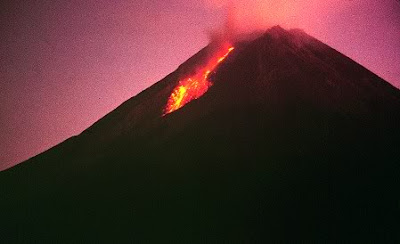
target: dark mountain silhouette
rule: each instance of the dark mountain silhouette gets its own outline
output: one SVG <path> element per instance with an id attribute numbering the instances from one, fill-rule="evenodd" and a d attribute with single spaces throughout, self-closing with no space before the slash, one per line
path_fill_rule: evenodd
<path id="1" fill-rule="evenodd" d="M 203 61 L 214 47 L 210 44 L 162 80 L 126 102 L 80 134 L 25 162 L 0 173 L 0 239 L 4 243 L 52 242 L 81 243 L 196 243 L 317 242 L 391 243 L 400 241 L 400 169 L 399 165 L 400 157 L 400 92 L 389 84 L 352 60 L 299 30 L 288 31 L 275 26 L 254 40 L 235 42 L 235 49 L 210 77 L 214 84 L 203 96 L 172 113 L 162 116 L 168 98 L 180 79 L 188 74 Z"/>

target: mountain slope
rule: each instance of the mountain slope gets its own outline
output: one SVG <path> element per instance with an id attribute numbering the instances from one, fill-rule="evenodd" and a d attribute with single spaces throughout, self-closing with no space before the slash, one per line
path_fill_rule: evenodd
<path id="1" fill-rule="evenodd" d="M 352 240 L 358 242 L 399 242 L 399 152 L 400 92 L 386 82 L 343 55 L 299 30 L 288 31 L 276 26 L 257 39 L 235 43 L 235 49 L 210 77 L 214 85 L 201 97 L 173 113 L 162 116 L 168 98 L 180 79 L 186 76 L 217 47 L 211 45 L 202 50 L 161 81 L 129 100 L 79 135 L 34 158 L 0 174 L 2 202 L 1 226 L 5 233 L 2 237 L 23 242 L 41 241 L 88 242 L 142 241 L 155 242 L 202 242 L 313 241 L 336 242 L 342 240 Z"/>

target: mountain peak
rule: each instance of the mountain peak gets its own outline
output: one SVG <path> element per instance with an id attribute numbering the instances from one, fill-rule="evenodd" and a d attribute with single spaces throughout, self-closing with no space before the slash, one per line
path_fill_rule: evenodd
<path id="1" fill-rule="evenodd" d="M 288 31 L 286 30 L 279 25 L 275 25 L 277 26 L 274 26 L 270 28 L 265 32 L 268 33 L 274 33 L 278 34 L 281 33 L 285 33 Z"/>
<path id="2" fill-rule="evenodd" d="M 273 27 L 272 27 L 265 32 L 263 36 L 263 37 L 266 42 L 270 42 L 273 41 L 288 45 L 292 47 L 293 48 L 300 48 L 307 44 L 311 44 L 309 43 L 314 42 L 318 41 L 316 40 L 307 34 L 301 29 L 294 29 L 286 30 L 280 26 L 278 25 Z"/>

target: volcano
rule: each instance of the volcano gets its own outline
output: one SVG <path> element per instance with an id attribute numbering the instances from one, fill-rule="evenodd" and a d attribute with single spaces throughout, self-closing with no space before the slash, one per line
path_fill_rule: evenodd
<path id="1" fill-rule="evenodd" d="M 400 91 L 349 58 L 298 29 L 286 30 L 277 26 L 254 38 L 234 41 L 223 60 L 205 72 L 206 87 L 183 104 L 170 109 L 170 99 L 176 102 L 182 82 L 197 76 L 200 67 L 205 67 L 214 54 L 220 51 L 221 45 L 213 43 L 201 50 L 165 78 L 124 103 L 77 136 L 71 138 L 41 154 L 0 173 L 0 239 L 2 243 L 126 243 L 221 243 L 310 242 L 335 243 L 345 241 L 360 243 L 384 243 L 400 241 L 400 129 Z"/>

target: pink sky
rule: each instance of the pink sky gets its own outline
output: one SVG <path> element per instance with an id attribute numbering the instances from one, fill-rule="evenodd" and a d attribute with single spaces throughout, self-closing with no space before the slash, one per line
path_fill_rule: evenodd
<path id="1" fill-rule="evenodd" d="M 0 10 L 0 99 L 0 170 L 37 154 L 82 131 L 123 102 L 156 82 L 174 70 L 180 64 L 207 44 L 209 30 L 220 26 L 224 19 L 227 0 L 204 0 L 204 2 L 192 0 L 114 1 L 99 0 L 75 1 L 9 1 L 3 1 Z M 274 6 L 268 1 L 254 0 L 250 5 L 238 0 L 235 4 L 238 27 L 247 31 L 252 28 L 265 28 L 271 25 L 280 24 L 285 27 L 299 27 L 360 63 L 396 86 L 400 88 L 400 3 L 395 0 L 359 0 L 345 1 L 335 0 L 321 1 L 279 0 Z"/>

